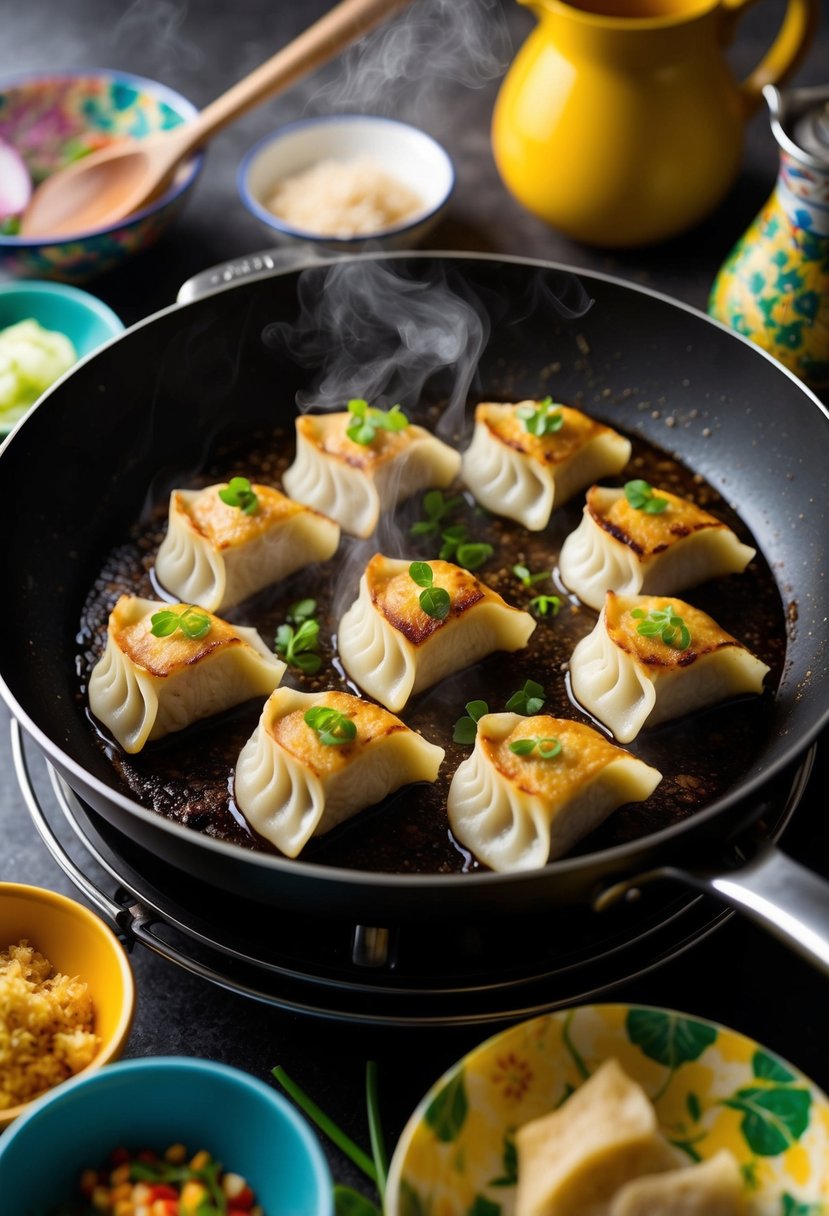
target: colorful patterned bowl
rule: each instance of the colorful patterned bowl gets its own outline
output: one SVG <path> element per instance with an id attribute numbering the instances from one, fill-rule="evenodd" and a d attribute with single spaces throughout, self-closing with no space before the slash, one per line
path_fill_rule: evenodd
<path id="1" fill-rule="evenodd" d="M 514 1129 L 556 1108 L 605 1060 L 613 1056 L 653 1100 L 663 1133 L 691 1164 L 727 1147 L 738 1159 L 750 1216 L 791 1216 L 823 1212 L 829 1189 L 829 1099 L 796 1069 L 738 1032 L 683 1014 L 655 1008 L 610 1004 L 575 1008 L 524 1022 L 485 1042 L 454 1066 L 426 1095 L 404 1129 L 391 1162 L 386 1192 L 386 1216 L 423 1212 L 438 1216 L 507 1216 L 513 1211 L 516 1176 Z"/>
<path id="2" fill-rule="evenodd" d="M 84 71 L 20 76 L 0 81 L 0 139 L 14 147 L 24 160 L 35 184 L 74 159 L 126 136 L 140 137 L 178 125 L 198 113 L 194 104 L 160 83 L 109 68 Z M 13 277 L 55 278 L 79 283 L 114 267 L 128 256 L 152 244 L 179 211 L 203 164 L 201 153 L 181 168 L 170 188 L 153 203 L 118 224 L 53 241 L 0 234 L 0 272 Z"/>

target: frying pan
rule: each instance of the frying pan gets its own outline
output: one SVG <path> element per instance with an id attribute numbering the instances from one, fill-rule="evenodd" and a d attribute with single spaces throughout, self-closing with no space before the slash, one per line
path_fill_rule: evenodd
<path id="1" fill-rule="evenodd" d="M 687 819 L 630 842 L 558 861 L 538 871 L 520 874 L 393 875 L 345 870 L 245 850 L 172 823 L 131 800 L 98 747 L 76 696 L 73 667 L 80 608 L 105 555 L 126 533 L 159 487 L 180 484 L 220 445 L 294 414 L 296 394 L 309 388 L 309 359 L 263 339 L 278 324 L 294 325 L 300 300 L 327 300 L 327 269 L 260 274 L 150 317 L 80 364 L 52 389 L 0 449 L 0 484 L 15 523 L 6 529 L 0 619 L 0 689 L 13 714 L 74 791 L 118 830 L 216 887 L 218 916 L 223 898 L 242 893 L 269 914 L 305 908 L 370 924 L 523 914 L 551 903 L 591 905 L 651 876 L 677 876 L 720 892 L 829 969 L 829 887 L 771 847 L 737 872 L 725 872 L 728 837 L 769 811 L 770 781 L 794 765 L 825 724 L 829 710 L 825 640 L 828 598 L 825 562 L 829 492 L 829 432 L 826 411 L 801 383 L 758 348 L 691 308 L 609 277 L 536 261 L 457 255 L 369 255 L 337 260 L 338 274 L 377 272 L 428 288 L 441 284 L 473 304 L 492 331 L 479 358 L 471 395 L 512 399 L 537 395 L 540 367 L 555 363 L 555 392 L 561 400 L 582 400 L 586 410 L 677 454 L 737 508 L 773 570 L 790 623 L 785 666 L 772 709 L 772 727 L 738 783 Z M 441 382 L 446 371 L 434 373 L 435 388 L 450 392 L 455 381 Z"/>

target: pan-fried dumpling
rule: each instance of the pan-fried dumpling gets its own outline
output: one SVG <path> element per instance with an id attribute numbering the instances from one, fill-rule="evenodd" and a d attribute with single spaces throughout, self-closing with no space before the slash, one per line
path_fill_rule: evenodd
<path id="1" fill-rule="evenodd" d="M 576 645 L 569 664 L 572 694 L 589 713 L 607 726 L 622 744 L 632 741 L 644 725 L 651 726 L 744 693 L 760 694 L 769 667 L 723 629 L 707 614 L 676 598 L 649 596 L 621 596 L 609 591 L 596 627 Z"/>
<path id="2" fill-rule="evenodd" d="M 494 713 L 480 717 L 473 753 L 458 766 L 451 783 L 447 804 L 450 824 L 455 837 L 483 863 L 495 871 L 522 871 L 540 867 L 564 854 L 622 804 L 647 799 L 661 779 L 660 772 L 607 741 L 599 732 L 582 723 L 543 715 L 524 717 L 511 713 Z"/>
<path id="3" fill-rule="evenodd" d="M 296 857 L 311 837 L 325 833 L 359 811 L 378 802 L 403 785 L 418 781 L 434 782 L 444 755 L 443 749 L 427 741 L 386 710 L 349 694 L 333 691 L 307 695 L 285 687 L 274 692 L 266 702 L 258 726 L 240 754 L 235 772 L 234 799 L 252 827 L 289 857 Z M 314 714 L 315 724 L 307 720 Z"/>
<path id="4" fill-rule="evenodd" d="M 595 1216 L 606 1212 L 614 1193 L 632 1178 L 645 1173 L 655 1175 L 676 1165 L 676 1156 L 660 1132 L 655 1109 L 641 1086 L 626 1074 L 616 1059 L 607 1059 L 559 1108 L 519 1127 L 514 1135 L 519 1166 L 514 1216 Z"/>
<path id="5" fill-rule="evenodd" d="M 338 646 L 344 668 L 361 689 L 394 712 L 400 711 L 412 696 L 496 650 L 514 651 L 525 647 L 537 623 L 530 614 L 510 606 L 496 593 L 463 568 L 438 559 L 429 563 L 434 586 L 449 594 L 448 614 L 442 620 L 426 613 L 420 603 L 421 586 L 410 576 L 410 562 L 376 554 L 369 562 L 361 580 L 358 596 L 339 623 Z"/>
<path id="6" fill-rule="evenodd" d="M 733 1154 L 722 1148 L 707 1160 L 662 1173 L 646 1175 L 629 1181 L 617 1191 L 610 1206 L 609 1216 L 744 1216 L 746 1206 L 740 1169 Z"/>
<path id="7" fill-rule="evenodd" d="M 122 594 L 110 614 L 106 646 L 89 680 L 89 707 L 127 753 L 137 753 L 147 743 L 254 697 L 269 695 L 280 682 L 286 666 L 270 652 L 254 629 L 231 625 L 215 616 L 185 604 L 174 605 Z"/>
<path id="8" fill-rule="evenodd" d="M 296 453 L 294 461 L 283 477 L 284 486 L 293 499 L 308 505 L 337 521 L 345 532 L 358 537 L 368 537 L 374 532 L 382 512 L 388 511 L 420 489 L 448 487 L 460 468 L 460 455 L 422 427 L 410 423 L 399 430 L 377 429 L 370 444 L 361 444 L 349 438 L 346 432 L 355 417 L 347 411 L 328 414 L 304 415 L 296 419 Z"/>
<path id="9" fill-rule="evenodd" d="M 493 512 L 517 521 L 533 532 L 546 527 L 554 506 L 559 506 L 596 479 L 621 472 L 631 456 L 631 444 L 625 437 L 574 408 L 546 402 L 525 401 L 515 404 L 482 403 L 476 407 L 473 440 L 463 456 L 462 477 L 479 503 Z M 542 422 L 534 421 L 542 410 Z"/>
<path id="10" fill-rule="evenodd" d="M 228 491 L 229 483 L 218 483 L 200 491 L 174 490 L 170 497 L 168 531 L 158 550 L 155 567 L 160 585 L 184 602 L 196 604 L 213 612 L 224 610 L 313 562 L 327 560 L 337 550 L 340 534 L 339 526 L 324 515 L 290 499 L 272 487 L 256 484 L 249 487 L 256 500 L 253 511 L 225 502 L 219 493 Z"/>
<path id="11" fill-rule="evenodd" d="M 727 525 L 689 501 L 660 488 L 652 493 L 668 504 L 659 514 L 632 506 L 623 490 L 594 485 L 588 491 L 581 524 L 564 540 L 558 565 L 563 583 L 585 603 L 599 611 L 610 588 L 621 594 L 669 594 L 722 575 L 742 572 L 755 555 L 756 550 L 742 543 Z"/>

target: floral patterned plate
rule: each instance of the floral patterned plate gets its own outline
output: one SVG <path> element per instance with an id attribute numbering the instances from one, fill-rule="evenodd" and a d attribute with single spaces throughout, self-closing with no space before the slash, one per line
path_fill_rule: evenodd
<path id="1" fill-rule="evenodd" d="M 829 1216 L 829 1099 L 791 1065 L 735 1031 L 673 1011 L 616 1004 L 577 1007 L 524 1022 L 488 1040 L 464 1058 L 433 1086 L 410 1118 L 393 1155 L 386 1191 L 385 1216 L 509 1216 L 513 1212 L 516 1180 L 515 1128 L 556 1108 L 606 1059 L 614 1056 L 630 1076 L 641 1084 L 654 1103 L 664 1135 L 692 1162 L 708 1158 L 721 1148 L 730 1149 L 740 1165 L 749 1216 Z"/>

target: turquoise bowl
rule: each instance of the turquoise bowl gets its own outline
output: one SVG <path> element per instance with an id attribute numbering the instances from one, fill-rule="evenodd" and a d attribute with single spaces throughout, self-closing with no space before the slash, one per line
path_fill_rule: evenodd
<path id="1" fill-rule="evenodd" d="M 196 116 L 197 107 L 167 86 L 129 73 L 107 69 L 90 69 L 86 71 L 28 74 L 0 80 L 0 138 L 20 152 L 35 184 L 73 160 L 125 137 L 139 138 L 171 128 Z M 84 282 L 154 243 L 179 211 L 203 164 L 203 154 L 197 154 L 181 167 L 171 186 L 157 200 L 120 223 L 53 240 L 24 238 L 0 233 L 0 274 L 13 277 L 55 278 L 69 282 Z"/>
<path id="2" fill-rule="evenodd" d="M 323 1151 L 309 1125 L 288 1101 L 266 1083 L 234 1068 L 202 1059 L 182 1057 L 150 1057 L 116 1062 L 93 1074 L 73 1079 L 38 1101 L 0 1137 L 0 1192 L 3 1210 L 23 1216 L 49 1216 L 78 1197 L 78 1179 L 83 1168 L 104 1166 L 112 1149 L 124 1146 L 132 1152 L 147 1148 L 160 1152 L 175 1143 L 184 1143 L 192 1154 L 204 1148 L 227 1169 L 245 1177 L 268 1216 L 333 1216 L 332 1182 Z"/>
<path id="3" fill-rule="evenodd" d="M 0 282 L 0 330 L 24 320 L 33 319 L 46 329 L 63 333 L 72 343 L 81 359 L 124 331 L 124 325 L 116 314 L 98 298 L 72 285 L 46 281 Z M 0 413 L 0 437 L 10 429 Z"/>

